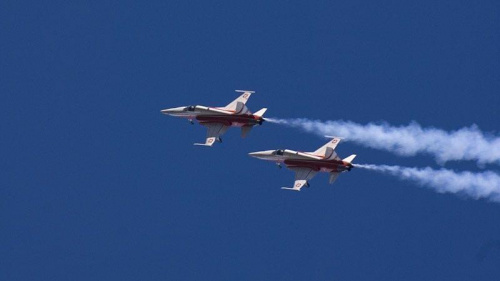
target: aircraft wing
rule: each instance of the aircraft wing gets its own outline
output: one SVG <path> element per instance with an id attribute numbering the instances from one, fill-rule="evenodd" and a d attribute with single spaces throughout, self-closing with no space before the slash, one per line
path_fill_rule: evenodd
<path id="1" fill-rule="evenodd" d="M 206 141 L 203 145 L 203 143 L 195 143 L 195 145 L 208 146 L 212 146 L 216 141 L 220 141 L 220 136 L 222 136 L 226 131 L 230 127 L 219 123 L 209 123 L 207 124 L 201 124 L 206 127 L 207 127 L 207 134 Z"/>
<path id="2" fill-rule="evenodd" d="M 308 181 L 314 177 L 316 175 L 317 171 L 314 170 L 309 168 L 303 167 L 294 167 L 289 169 L 295 172 L 295 182 L 293 187 L 291 188 L 286 187 L 282 187 L 282 189 L 292 190 L 299 191 L 304 185 L 308 185 Z"/>

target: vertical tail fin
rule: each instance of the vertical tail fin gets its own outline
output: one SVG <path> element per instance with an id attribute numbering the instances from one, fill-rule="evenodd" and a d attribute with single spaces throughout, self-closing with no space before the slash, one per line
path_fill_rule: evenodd
<path id="1" fill-rule="evenodd" d="M 226 106 L 224 108 L 228 110 L 236 110 L 238 106 L 238 103 L 246 104 L 246 103 L 251 95 L 255 91 L 240 90 L 236 90 L 236 92 L 239 92 L 244 93 Z M 241 105 L 240 106 L 241 108 Z"/>
<path id="2" fill-rule="evenodd" d="M 341 138 L 337 137 L 333 137 L 333 139 L 315 151 L 314 154 L 318 155 L 322 155 L 326 158 L 332 158 L 336 156 L 336 155 L 334 152 L 335 149 L 341 140 Z"/>

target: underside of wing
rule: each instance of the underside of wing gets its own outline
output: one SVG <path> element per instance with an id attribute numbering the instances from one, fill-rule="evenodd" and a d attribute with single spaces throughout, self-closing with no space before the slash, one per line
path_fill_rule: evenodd
<path id="1" fill-rule="evenodd" d="M 204 144 L 200 143 L 195 143 L 195 145 L 212 146 L 216 141 L 221 142 L 221 138 L 220 138 L 226 131 L 230 127 L 219 123 L 207 123 L 205 124 L 201 124 L 206 127 L 207 127 L 207 134 L 206 141 Z"/>
<path id="2" fill-rule="evenodd" d="M 295 172 L 295 180 L 305 180 L 307 181 L 311 179 L 315 176 L 317 172 L 314 170 L 310 168 L 304 167 L 294 167 L 289 169 Z"/>
<path id="3" fill-rule="evenodd" d="M 295 172 L 295 182 L 293 187 L 291 188 L 284 187 L 281 189 L 285 189 L 299 191 L 304 186 L 309 186 L 309 185 L 308 181 L 314 177 L 316 175 L 317 171 L 314 170 L 309 168 L 303 167 L 294 167 L 289 169 Z"/>

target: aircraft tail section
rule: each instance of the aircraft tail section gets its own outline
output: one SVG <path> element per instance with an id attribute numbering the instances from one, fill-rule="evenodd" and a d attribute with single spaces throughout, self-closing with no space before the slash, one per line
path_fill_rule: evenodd
<path id="1" fill-rule="evenodd" d="M 341 140 L 341 138 L 337 137 L 333 137 L 333 139 L 318 149 L 314 152 L 313 153 L 317 155 L 321 155 L 325 157 L 323 158 L 329 159 L 333 159 L 338 156 L 336 154 L 334 151 L 336 147 L 339 143 Z"/>
<path id="2" fill-rule="evenodd" d="M 241 127 L 241 137 L 244 138 L 246 137 L 251 130 L 252 128 L 252 126 L 245 126 Z"/>
<path id="3" fill-rule="evenodd" d="M 223 108 L 227 110 L 236 111 L 234 112 L 240 111 L 244 108 L 246 108 L 246 106 L 245 105 L 252 93 L 254 93 L 254 91 L 242 90 L 236 90 L 236 92 L 239 92 L 243 94 L 239 96 L 239 97 Z"/>
<path id="4" fill-rule="evenodd" d="M 329 178 L 329 184 L 333 184 L 336 180 L 340 174 L 341 173 L 335 172 L 331 172 Z"/>

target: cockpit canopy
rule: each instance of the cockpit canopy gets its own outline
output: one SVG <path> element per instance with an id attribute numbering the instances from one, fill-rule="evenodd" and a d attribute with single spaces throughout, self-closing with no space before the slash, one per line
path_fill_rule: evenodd
<path id="1" fill-rule="evenodd" d="M 183 110 L 188 111 L 194 111 L 196 107 L 197 106 L 188 106 Z"/>
<path id="2" fill-rule="evenodd" d="M 278 149 L 280 150 L 276 150 L 271 154 L 276 155 L 281 155 L 281 157 L 284 153 L 284 150 Z"/>

